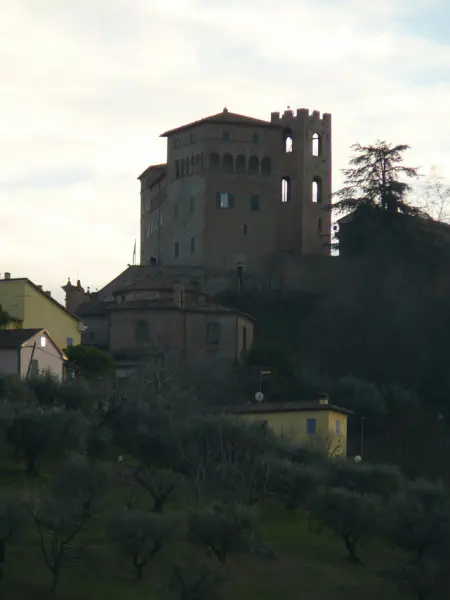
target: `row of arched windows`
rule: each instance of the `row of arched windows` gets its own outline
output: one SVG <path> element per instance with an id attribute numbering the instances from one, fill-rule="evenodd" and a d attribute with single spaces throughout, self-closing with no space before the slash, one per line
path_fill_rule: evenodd
<path id="1" fill-rule="evenodd" d="M 202 152 L 201 154 L 193 155 L 184 159 L 176 160 L 175 165 L 176 177 L 181 177 L 195 173 L 203 170 L 204 166 L 204 157 Z"/>
<path id="2" fill-rule="evenodd" d="M 218 171 L 221 170 L 228 173 L 242 173 L 270 175 L 272 171 L 272 162 L 270 157 L 266 156 L 260 160 L 258 156 L 252 155 L 247 159 L 245 155 L 238 155 L 234 157 L 229 152 L 221 156 L 217 153 L 213 152 L 209 156 L 208 166 L 210 170 Z M 192 157 L 175 161 L 175 167 L 176 177 L 181 177 L 199 172 L 204 169 L 203 153 Z"/>

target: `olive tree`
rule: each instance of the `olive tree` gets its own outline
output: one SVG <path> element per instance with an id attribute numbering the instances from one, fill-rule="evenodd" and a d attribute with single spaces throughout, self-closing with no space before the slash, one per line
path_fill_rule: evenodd
<path id="1" fill-rule="evenodd" d="M 3 570 L 6 560 L 6 549 L 7 545 L 26 523 L 29 515 L 30 506 L 26 498 L 16 492 L 9 490 L 2 490 L 0 493 L 0 582 L 3 578 Z"/>
<path id="2" fill-rule="evenodd" d="M 216 504 L 197 511 L 190 517 L 188 539 L 194 544 L 204 548 L 221 563 L 224 565 L 229 555 L 249 552 L 254 545 L 256 521 L 256 513 L 252 508 L 240 505 L 228 505 Z"/>
<path id="3" fill-rule="evenodd" d="M 315 466 L 308 466 L 300 464 L 295 464 L 288 460 L 281 460 L 274 463 L 269 480 L 269 490 L 270 494 L 279 499 L 287 509 L 294 510 L 298 508 L 307 506 L 318 487 L 323 481 L 325 476 L 322 470 Z"/>
<path id="4" fill-rule="evenodd" d="M 355 563 L 361 563 L 358 553 L 358 545 L 363 539 L 367 538 L 376 531 L 381 515 L 381 506 L 379 498 L 373 495 L 362 494 L 343 488 L 326 487 L 319 490 L 311 506 L 311 512 L 318 521 L 322 523 L 343 541 L 350 560 Z"/>
<path id="5" fill-rule="evenodd" d="M 162 550 L 166 542 L 174 541 L 182 535 L 183 529 L 183 518 L 179 515 L 170 515 L 158 513 L 152 513 L 136 510 L 126 510 L 120 512 L 113 517 L 108 524 L 108 533 L 111 540 L 118 548 L 121 554 L 130 561 L 135 573 L 137 580 L 142 581 L 145 567 L 149 564 L 153 557 Z"/>
<path id="6" fill-rule="evenodd" d="M 76 536 L 81 532 L 85 524 L 85 517 L 82 503 L 78 500 L 59 499 L 49 496 L 42 501 L 37 503 L 34 512 L 34 520 L 39 535 L 41 551 L 46 565 L 52 574 L 52 579 L 50 591 L 52 596 L 56 595 L 56 590 L 67 549 Z"/>
<path id="7" fill-rule="evenodd" d="M 152 512 L 160 513 L 164 512 L 164 508 L 170 497 L 180 483 L 180 476 L 168 470 L 159 470 L 147 468 L 140 464 L 135 470 L 136 481 L 149 493 L 153 501 Z"/>
<path id="8" fill-rule="evenodd" d="M 46 409 L 37 407 L 23 409 L 15 415 L 7 431 L 7 440 L 14 449 L 17 457 L 22 458 L 25 462 L 27 474 L 31 476 L 38 476 L 41 463 L 44 459 L 57 457 L 66 452 L 79 448 L 83 443 L 86 433 L 87 423 L 81 413 L 54 408 Z"/>

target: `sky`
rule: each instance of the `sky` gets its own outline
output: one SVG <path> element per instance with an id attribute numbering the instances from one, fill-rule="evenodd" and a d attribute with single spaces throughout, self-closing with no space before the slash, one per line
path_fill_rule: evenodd
<path id="1" fill-rule="evenodd" d="M 348 164 L 351 143 L 371 143 L 379 139 L 411 145 L 407 161 L 427 174 L 432 165 L 450 182 L 450 3 L 446 0 L 378 0 L 370 3 L 359 0 L 226 0 L 24 0 L 0 0 L 0 272 L 28 278 L 48 289 L 62 302 L 64 295 L 60 288 L 69 278 L 95 290 L 104 286 L 131 263 L 135 238 L 139 247 L 139 175 L 148 165 L 165 161 L 166 141 L 158 136 L 166 130 L 221 111 L 225 105 L 230 111 L 269 120 L 271 111 L 284 111 L 287 106 L 333 113 L 333 189 L 340 186 L 340 170 Z"/>

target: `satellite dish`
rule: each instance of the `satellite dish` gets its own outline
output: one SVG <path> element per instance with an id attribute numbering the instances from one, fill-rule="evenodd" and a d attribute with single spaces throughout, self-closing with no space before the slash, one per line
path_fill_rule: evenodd
<path id="1" fill-rule="evenodd" d="M 261 392 L 259 391 L 255 393 L 255 400 L 259 403 L 261 403 L 262 402 L 264 398 L 264 394 Z"/>
<path id="2" fill-rule="evenodd" d="M 357 455 L 354 458 L 355 463 L 360 463 L 362 460 L 361 456 Z"/>

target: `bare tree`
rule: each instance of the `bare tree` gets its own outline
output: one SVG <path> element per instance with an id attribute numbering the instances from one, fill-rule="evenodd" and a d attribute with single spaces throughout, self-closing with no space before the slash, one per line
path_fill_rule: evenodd
<path id="1" fill-rule="evenodd" d="M 153 505 L 152 512 L 158 513 L 162 513 L 167 502 L 172 494 L 180 483 L 180 476 L 170 471 L 162 471 L 148 468 L 140 464 L 135 470 L 135 476 L 138 483 L 149 493 L 153 500 Z"/>
<path id="2" fill-rule="evenodd" d="M 27 511 L 28 505 L 27 500 L 16 492 L 5 490 L 0 491 L 0 582 L 3 578 L 3 568 L 6 561 L 6 547 L 10 540 L 27 521 Z"/>
<path id="3" fill-rule="evenodd" d="M 440 175 L 436 166 L 432 166 L 429 174 L 424 181 L 417 188 L 417 199 L 416 203 L 418 207 L 425 211 L 433 220 L 446 223 L 450 223 L 450 186 L 446 181 L 444 177 Z"/>

